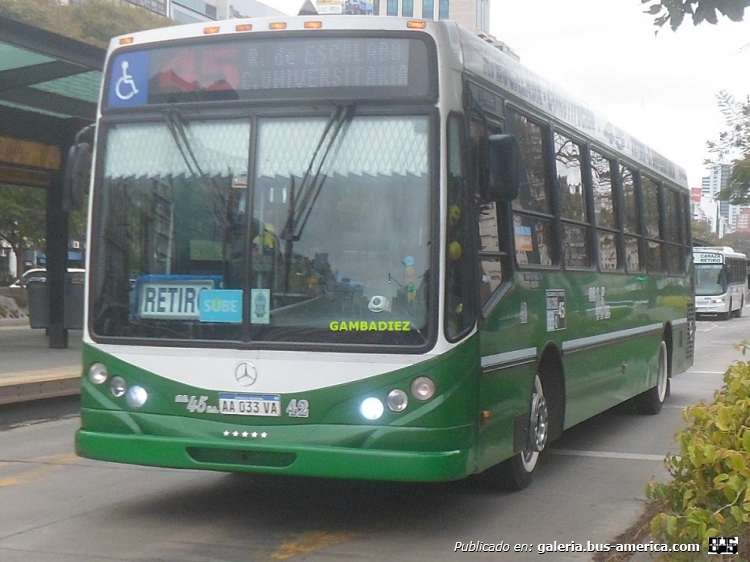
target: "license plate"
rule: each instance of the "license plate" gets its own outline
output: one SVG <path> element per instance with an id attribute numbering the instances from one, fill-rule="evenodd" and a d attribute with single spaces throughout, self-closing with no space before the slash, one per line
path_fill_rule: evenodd
<path id="1" fill-rule="evenodd" d="M 279 396 L 271 395 L 228 394 L 227 394 L 219 394 L 219 412 L 222 414 L 234 415 L 257 416 L 277 417 L 281 416 L 281 401 Z"/>

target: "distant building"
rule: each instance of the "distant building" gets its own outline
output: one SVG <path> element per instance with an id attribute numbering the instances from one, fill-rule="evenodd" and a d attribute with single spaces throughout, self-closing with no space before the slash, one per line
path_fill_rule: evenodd
<path id="1" fill-rule="evenodd" d="M 492 36 L 489 32 L 490 0 L 373 0 L 369 1 L 351 0 L 314 0 L 319 14 L 324 15 L 338 14 L 359 15 L 391 16 L 439 20 L 450 19 L 475 32 L 480 37 L 495 47 L 507 53 L 519 61 L 517 54 L 506 44 Z"/>
<path id="2" fill-rule="evenodd" d="M 490 0 L 371 0 L 371 11 L 372 15 L 410 17 L 436 20 L 451 19 L 463 26 L 476 31 L 489 32 L 489 20 Z M 331 1 L 329 0 L 318 0 L 318 5 L 322 1 Z"/>
<path id="3" fill-rule="evenodd" d="M 736 205 L 732 205 L 726 201 L 718 201 L 716 198 L 719 192 L 727 187 L 728 179 L 733 167 L 729 165 L 715 165 L 709 169 L 709 175 L 702 178 L 701 192 L 704 197 L 709 197 L 717 201 L 719 209 L 719 213 L 724 219 L 731 230 L 735 230 L 740 207 Z"/>
<path id="4" fill-rule="evenodd" d="M 750 232 L 750 207 L 745 207 L 740 209 L 737 220 L 737 224 L 736 231 L 745 233 Z"/>

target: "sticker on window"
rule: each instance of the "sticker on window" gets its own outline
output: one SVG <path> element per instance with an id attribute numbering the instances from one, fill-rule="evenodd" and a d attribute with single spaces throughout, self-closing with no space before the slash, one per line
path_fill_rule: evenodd
<path id="1" fill-rule="evenodd" d="M 202 322 L 211 322 L 242 323 L 242 290 L 214 289 L 204 289 L 200 294 L 200 311 L 199 320 Z"/>
<path id="2" fill-rule="evenodd" d="M 270 289 L 251 289 L 251 323 L 256 324 L 270 324 Z"/>

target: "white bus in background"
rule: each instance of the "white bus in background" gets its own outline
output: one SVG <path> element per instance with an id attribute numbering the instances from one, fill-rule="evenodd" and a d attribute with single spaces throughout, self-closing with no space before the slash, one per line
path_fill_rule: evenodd
<path id="1" fill-rule="evenodd" d="M 695 295 L 696 315 L 714 315 L 723 320 L 742 315 L 743 308 L 748 299 L 747 259 L 745 254 L 736 252 L 730 247 L 699 247 L 693 249 L 693 256 L 696 280 Z"/>

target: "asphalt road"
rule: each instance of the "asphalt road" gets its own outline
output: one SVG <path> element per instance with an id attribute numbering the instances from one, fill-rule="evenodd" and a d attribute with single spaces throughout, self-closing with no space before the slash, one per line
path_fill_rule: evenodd
<path id="1" fill-rule="evenodd" d="M 727 322 L 699 321 L 695 367 L 673 381 L 671 398 L 660 415 L 645 417 L 620 409 L 607 412 L 570 430 L 543 461 L 532 487 L 519 493 L 495 492 L 470 481 L 436 485 L 419 485 L 239 476 L 218 473 L 168 470 L 111 464 L 80 459 L 73 454 L 73 436 L 80 420 L 75 416 L 0 430 L 0 559 L 4 562 L 160 561 L 169 562 L 220 561 L 309 561 L 322 562 L 395 560 L 439 562 L 464 558 L 520 562 L 590 560 L 591 553 L 539 553 L 540 543 L 609 543 L 635 520 L 649 478 L 666 479 L 662 460 L 667 451 L 674 448 L 673 433 L 683 426 L 681 408 L 704 399 L 710 401 L 727 365 L 743 356 L 732 345 L 750 334 L 750 315 Z M 507 543 L 510 553 L 455 553 L 456 542 Z M 530 553 L 513 553 L 514 545 L 530 545 Z"/>

